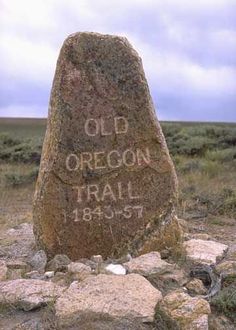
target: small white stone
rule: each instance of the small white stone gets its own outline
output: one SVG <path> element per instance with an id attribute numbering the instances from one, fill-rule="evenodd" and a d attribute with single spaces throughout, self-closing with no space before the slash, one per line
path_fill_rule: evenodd
<path id="1" fill-rule="evenodd" d="M 45 278 L 52 278 L 54 276 L 55 272 L 53 271 L 48 271 L 44 273 Z"/>
<path id="2" fill-rule="evenodd" d="M 113 274 L 118 275 L 124 275 L 126 274 L 126 270 L 122 265 L 118 264 L 110 264 L 106 266 L 105 269 Z"/>

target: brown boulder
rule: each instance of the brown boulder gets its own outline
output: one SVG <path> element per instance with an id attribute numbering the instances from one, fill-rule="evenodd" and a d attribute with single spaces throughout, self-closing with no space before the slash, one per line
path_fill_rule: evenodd
<path id="1" fill-rule="evenodd" d="M 75 33 L 67 38 L 62 47 L 58 61 L 51 94 L 48 122 L 34 202 L 34 231 L 37 241 L 50 257 L 60 253 L 65 253 L 73 260 L 83 257 L 90 257 L 95 254 L 100 254 L 104 257 L 121 255 L 127 252 L 135 255 L 158 249 L 160 245 L 165 246 L 175 245 L 180 236 L 180 228 L 174 220 L 174 206 L 176 199 L 176 176 L 160 126 L 157 120 L 140 58 L 126 38 L 92 33 Z"/>

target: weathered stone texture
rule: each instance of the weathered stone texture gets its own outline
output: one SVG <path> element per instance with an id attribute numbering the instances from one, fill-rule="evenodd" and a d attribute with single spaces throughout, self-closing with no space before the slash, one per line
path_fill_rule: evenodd
<path id="1" fill-rule="evenodd" d="M 156 289 L 143 277 L 137 274 L 123 275 L 101 275 L 95 276 L 90 276 L 80 283 L 74 282 L 71 285 L 60 297 L 57 301 L 55 306 L 57 325 L 59 329 L 68 329 L 76 324 L 79 329 L 104 329 L 100 324 L 110 323 L 110 329 L 126 329 L 125 325 L 128 323 L 131 324 L 127 329 L 139 329 L 142 324 L 154 321 L 155 307 L 158 302 L 162 299 L 162 295 L 160 291 Z"/>
<path id="2" fill-rule="evenodd" d="M 5 281 L 0 283 L 0 305 L 5 306 L 15 307 L 27 311 L 44 306 L 49 303 L 54 302 L 59 295 L 63 293 L 63 288 L 53 283 L 40 280 L 28 279 L 18 279 L 10 281 Z"/>
<path id="3" fill-rule="evenodd" d="M 37 183 L 34 204 L 34 232 L 40 246 L 45 249 L 50 257 L 59 253 L 67 254 L 73 261 L 81 257 L 90 257 L 95 254 L 100 254 L 104 257 L 111 256 L 118 256 L 128 251 L 134 254 L 144 253 L 157 249 L 159 245 L 174 245 L 179 237 L 180 229 L 176 224 L 172 227 L 174 212 L 173 206 L 176 199 L 176 176 L 160 126 L 157 120 L 140 58 L 125 38 L 91 33 L 76 33 L 66 39 L 60 53 L 51 94 L 47 130 L 43 148 L 39 177 Z"/>
<path id="4" fill-rule="evenodd" d="M 180 327 L 181 330 L 187 330 L 191 329 L 196 330 L 208 330 L 208 316 L 211 312 L 209 303 L 205 300 L 201 298 L 196 297 L 192 298 L 180 289 L 167 294 L 164 298 L 160 305 L 162 310 L 172 319 L 176 321 Z"/>
<path id="5" fill-rule="evenodd" d="M 193 262 L 205 264 L 214 264 L 218 261 L 222 259 L 226 253 L 228 249 L 228 246 L 224 244 L 214 241 L 207 241 L 199 239 L 192 239 L 185 242 L 184 243 L 184 247 L 186 251 L 186 258 L 191 261 Z"/>

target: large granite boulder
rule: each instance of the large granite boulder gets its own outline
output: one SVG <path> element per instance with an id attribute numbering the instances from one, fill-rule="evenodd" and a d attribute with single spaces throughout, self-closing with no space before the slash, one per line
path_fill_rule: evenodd
<path id="1" fill-rule="evenodd" d="M 105 275 L 101 274 L 97 276 L 90 276 L 80 283 L 74 281 L 69 288 L 60 296 L 55 305 L 57 327 L 60 329 L 69 329 L 76 325 L 77 329 L 135 329 L 143 329 L 142 325 L 148 323 L 152 323 L 154 320 L 155 309 L 156 305 L 162 298 L 161 292 L 153 287 L 145 278 L 137 274 L 123 275 Z"/>
<path id="2" fill-rule="evenodd" d="M 140 58 L 126 38 L 92 33 L 75 33 L 66 39 L 60 52 L 52 88 L 47 129 L 43 147 L 40 171 L 37 183 L 34 202 L 34 232 L 38 243 L 47 253 L 51 257 L 59 253 L 66 254 L 73 260 L 83 257 L 90 257 L 95 254 L 100 254 L 104 257 L 121 255 L 128 252 L 137 255 L 168 246 L 174 246 L 180 235 L 180 228 L 174 213 L 177 190 L 176 175 L 160 126 L 157 120 Z"/>

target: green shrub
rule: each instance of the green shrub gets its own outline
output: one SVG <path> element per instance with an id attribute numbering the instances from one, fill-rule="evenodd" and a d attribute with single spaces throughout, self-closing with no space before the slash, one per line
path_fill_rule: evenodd
<path id="1" fill-rule="evenodd" d="M 169 149 L 171 154 L 174 155 L 179 154 L 191 156 L 204 156 L 205 152 L 209 150 L 220 149 L 220 150 L 225 149 L 231 148 L 236 146 L 236 129 L 235 125 L 218 124 L 186 123 L 168 123 L 164 122 L 162 125 L 163 131 L 166 138 Z"/>
<path id="2" fill-rule="evenodd" d="M 221 167 L 219 163 L 217 162 L 212 161 L 208 160 L 205 160 L 202 164 L 202 172 L 210 178 L 212 178 L 216 176 L 219 172 Z"/>
<path id="3" fill-rule="evenodd" d="M 157 306 L 155 309 L 155 318 L 154 322 L 155 328 L 153 329 L 164 330 L 180 330 L 180 327 L 176 321 L 171 318 L 157 305 Z"/>
<path id="4" fill-rule="evenodd" d="M 211 302 L 212 306 L 214 306 L 218 312 L 222 313 L 233 321 L 236 322 L 236 284 L 235 282 L 224 288 L 213 298 Z"/>
<path id="5" fill-rule="evenodd" d="M 38 167 L 35 167 L 27 173 L 26 174 L 14 173 L 6 173 L 5 176 L 5 184 L 16 187 L 14 186 L 19 186 L 25 184 L 31 183 L 35 181 L 37 177 L 38 173 Z"/>
<path id="6" fill-rule="evenodd" d="M 201 171 L 202 169 L 202 162 L 198 159 L 191 159 L 185 162 L 180 166 L 178 166 L 179 170 L 185 174 L 191 172 Z"/>
<path id="7" fill-rule="evenodd" d="M 232 194 L 234 195 L 226 197 L 223 199 L 223 203 L 220 206 L 218 210 L 219 214 L 229 214 L 227 215 L 236 217 L 236 194 Z"/>
<path id="8" fill-rule="evenodd" d="M 30 140 L 28 141 L 19 143 L 15 145 L 6 147 L 0 149 L 0 159 L 6 161 L 10 162 L 27 163 L 33 163 L 38 164 L 40 163 L 41 151 L 42 146 L 39 144 L 35 144 L 31 141 Z"/>
<path id="9" fill-rule="evenodd" d="M 17 145 L 21 143 L 21 141 L 10 136 L 9 134 L 5 133 L 1 133 L 0 136 L 0 149 L 5 147 L 9 147 Z"/>
<path id="10" fill-rule="evenodd" d="M 200 136 L 192 136 L 187 139 L 184 145 L 180 148 L 180 152 L 190 156 L 203 156 L 207 150 L 211 149 L 215 146 L 215 142 L 212 140 L 211 139 Z"/>
<path id="11" fill-rule="evenodd" d="M 206 154 L 206 157 L 208 160 L 220 162 L 227 162 L 236 161 L 236 148 L 226 148 L 228 149 L 218 150 L 208 150 Z"/>
<path id="12" fill-rule="evenodd" d="M 236 192 L 233 190 L 228 188 L 224 188 L 220 191 L 216 192 L 203 192 L 197 193 L 192 196 L 193 200 L 198 201 L 199 204 L 206 207 L 209 213 L 213 214 L 214 215 L 226 215 L 235 217 L 236 215 Z"/>

